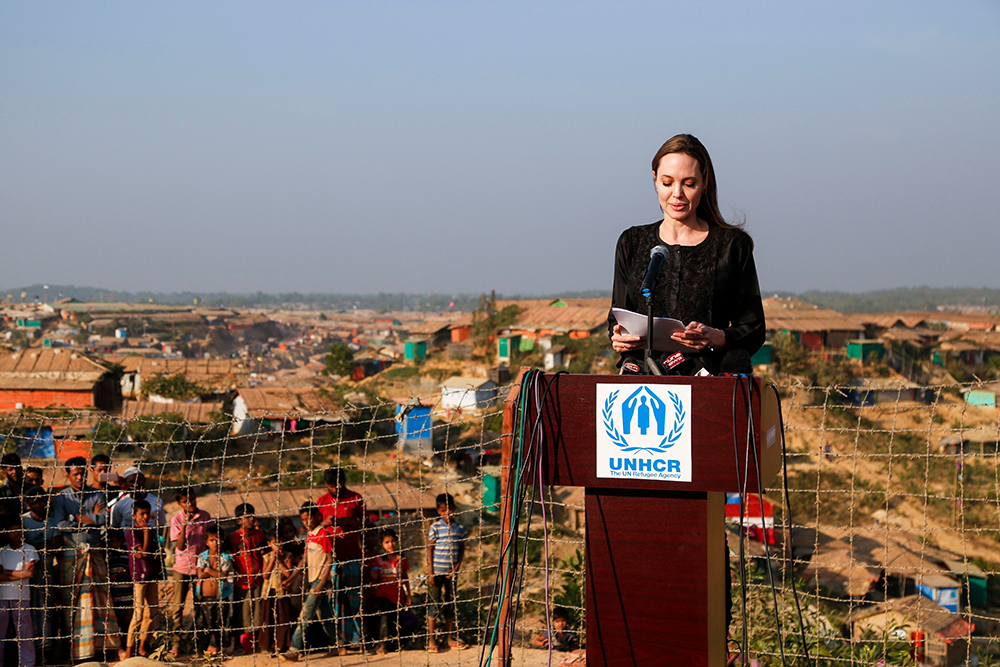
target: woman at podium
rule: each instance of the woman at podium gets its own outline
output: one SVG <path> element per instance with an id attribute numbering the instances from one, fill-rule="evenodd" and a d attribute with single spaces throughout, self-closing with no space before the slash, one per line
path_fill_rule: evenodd
<path id="1" fill-rule="evenodd" d="M 692 135 L 679 134 L 662 145 L 652 160 L 654 183 L 664 219 L 650 224 L 630 227 L 621 234 L 616 247 L 612 307 L 646 314 L 646 298 L 639 293 L 650 265 L 651 249 L 662 244 L 669 249 L 652 292 L 653 316 L 677 319 L 685 326 L 669 336 L 679 346 L 673 350 L 654 350 L 654 357 L 667 374 L 672 370 L 661 364 L 678 348 L 685 357 L 683 365 L 672 371 L 691 375 L 703 368 L 710 374 L 752 372 L 750 358 L 765 341 L 765 322 L 754 261 L 752 239 L 739 224 L 728 223 L 719 212 L 716 181 L 712 161 L 704 145 Z M 609 331 L 613 348 L 620 353 L 623 372 L 647 372 L 636 360 L 642 356 L 645 338 L 627 334 L 613 314 L 609 314 Z"/>

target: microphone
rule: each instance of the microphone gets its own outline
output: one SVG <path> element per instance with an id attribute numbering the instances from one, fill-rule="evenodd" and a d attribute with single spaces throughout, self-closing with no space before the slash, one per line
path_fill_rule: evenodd
<path id="1" fill-rule="evenodd" d="M 669 252 L 668 246 L 663 245 L 657 245 L 651 249 L 648 268 L 641 286 L 640 292 L 643 297 L 651 297 L 653 289 L 658 279 L 663 264 Z"/>

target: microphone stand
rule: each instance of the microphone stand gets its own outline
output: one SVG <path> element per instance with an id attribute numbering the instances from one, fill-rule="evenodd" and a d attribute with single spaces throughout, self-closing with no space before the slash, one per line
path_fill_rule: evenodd
<path id="1" fill-rule="evenodd" d="M 644 364 L 646 369 L 649 374 L 659 376 L 664 375 L 663 371 L 660 366 L 653 357 L 653 328 L 654 324 L 653 309 L 653 299 L 652 294 L 646 298 L 647 312 L 647 341 L 644 358 Z"/>

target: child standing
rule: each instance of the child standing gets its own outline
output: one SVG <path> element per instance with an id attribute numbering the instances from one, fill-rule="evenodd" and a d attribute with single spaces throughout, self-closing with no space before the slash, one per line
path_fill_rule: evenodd
<path id="1" fill-rule="evenodd" d="M 19 664 L 23 667 L 35 667 L 35 658 L 34 632 L 30 611 L 29 581 L 33 575 L 36 563 L 39 558 L 37 550 L 32 545 L 24 543 L 21 525 L 21 517 L 17 514 L 6 516 L 5 531 L 9 544 L 0 550 L 0 626 L 5 634 L 12 619 L 19 655 Z"/>
<path id="2" fill-rule="evenodd" d="M 264 652 L 278 654 L 286 652 L 290 647 L 295 618 L 293 614 L 289 593 L 292 579 L 296 576 L 297 558 L 291 548 L 283 549 L 277 535 L 269 540 L 270 551 L 265 557 L 263 573 L 264 582 L 262 590 L 262 623 L 258 636 L 258 642 Z"/>
<path id="3" fill-rule="evenodd" d="M 331 645 L 336 644 L 338 638 L 336 621 L 330 597 L 327 590 L 333 563 L 333 538 L 329 528 L 323 525 L 323 520 L 319 506 L 308 500 L 300 508 L 300 517 L 308 530 L 306 545 L 305 563 L 308 585 L 308 592 L 291 641 L 291 650 L 280 657 L 287 661 L 298 661 L 305 646 L 305 634 L 311 621 L 315 619 L 320 620 Z M 342 655 L 346 654 L 346 648 L 342 646 L 339 651 Z"/>
<path id="4" fill-rule="evenodd" d="M 188 593 L 198 581 L 196 562 L 199 554 L 206 549 L 206 530 L 211 520 L 209 513 L 197 507 L 197 497 L 194 488 L 186 488 L 177 493 L 175 497 L 180 509 L 172 518 L 170 524 L 170 538 L 174 543 L 174 560 L 171 578 L 173 585 L 173 604 L 168 607 L 172 630 L 172 647 L 169 652 L 170 658 L 175 659 L 181 655 L 186 642 L 182 643 L 183 629 L 183 613 Z M 200 630 L 195 617 L 193 632 L 193 643 L 197 643 Z"/>
<path id="5" fill-rule="evenodd" d="M 255 509 L 250 503 L 244 503 L 236 507 L 235 514 L 240 528 L 228 536 L 236 568 L 237 576 L 234 588 L 234 613 L 238 616 L 233 620 L 234 634 L 239 628 L 240 644 L 245 652 L 251 653 L 256 650 L 256 631 L 260 623 L 260 603 L 262 580 L 263 559 L 267 541 L 266 535 L 256 526 Z"/>
<path id="6" fill-rule="evenodd" d="M 198 582 L 195 588 L 195 609 L 197 625 L 203 631 L 199 636 L 198 652 L 203 653 L 215 653 L 223 649 L 227 634 L 229 602 L 233 593 L 233 585 L 230 579 L 235 570 L 232 556 L 222 550 L 217 526 L 209 525 L 206 530 L 206 550 L 199 554 L 197 561 L 197 570 Z"/>
<path id="7" fill-rule="evenodd" d="M 132 619 L 128 630 L 126 647 L 121 653 L 121 659 L 131 658 L 138 638 L 138 655 L 145 657 L 151 650 L 150 642 L 159 618 L 159 582 L 162 577 L 161 565 L 158 550 L 158 541 L 155 529 L 151 524 L 151 505 L 146 499 L 134 501 L 132 505 L 132 527 L 126 530 L 126 542 L 129 553 L 129 562 L 133 583 L 134 606 Z"/>
<path id="8" fill-rule="evenodd" d="M 441 518 L 430 527 L 427 562 L 428 562 L 428 583 L 432 602 L 428 611 L 428 652 L 435 653 L 439 650 L 435 635 L 436 622 L 438 615 L 445 619 L 444 641 L 450 647 L 456 649 L 469 648 L 456 636 L 454 640 L 450 639 L 454 624 L 455 614 L 455 578 L 464 557 L 464 541 L 468 536 L 467 530 L 454 518 L 455 502 L 451 494 L 445 493 L 437 496 L 436 500 L 437 512 Z"/>
<path id="9" fill-rule="evenodd" d="M 381 637 L 382 641 L 376 649 L 376 653 L 381 654 L 399 649 L 400 616 L 403 608 L 411 603 L 411 596 L 409 578 L 409 564 L 407 558 L 399 552 L 399 538 L 393 529 L 384 529 L 380 534 L 383 554 L 374 558 L 370 567 L 370 580 L 375 586 L 375 596 L 373 600 L 376 613 L 370 618 L 369 635 L 373 639 Z M 386 631 L 382 635 L 381 628 L 383 618 L 386 622 Z"/>

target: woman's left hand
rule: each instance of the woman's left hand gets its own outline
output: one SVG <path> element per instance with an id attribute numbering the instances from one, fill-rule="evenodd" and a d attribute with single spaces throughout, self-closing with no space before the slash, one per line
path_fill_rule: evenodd
<path id="1" fill-rule="evenodd" d="M 725 347 L 726 341 L 725 335 L 723 331 L 703 324 L 702 323 L 693 321 L 687 325 L 683 331 L 678 331 L 671 334 L 672 340 L 699 351 L 709 348 L 720 349 Z"/>
<path id="2" fill-rule="evenodd" d="M 643 337 L 627 334 L 620 324 L 616 324 L 613 328 L 611 339 L 613 349 L 617 352 L 624 353 L 639 349 L 646 343 Z"/>

